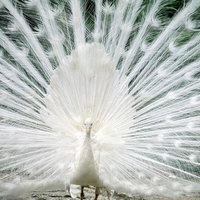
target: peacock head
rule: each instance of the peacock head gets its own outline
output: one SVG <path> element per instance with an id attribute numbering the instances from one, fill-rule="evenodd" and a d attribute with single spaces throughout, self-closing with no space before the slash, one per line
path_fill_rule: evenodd
<path id="1" fill-rule="evenodd" d="M 86 118 L 85 122 L 84 123 L 86 129 L 86 133 L 89 134 L 90 134 L 92 127 L 93 123 L 92 125 L 92 121 L 91 118 Z"/>

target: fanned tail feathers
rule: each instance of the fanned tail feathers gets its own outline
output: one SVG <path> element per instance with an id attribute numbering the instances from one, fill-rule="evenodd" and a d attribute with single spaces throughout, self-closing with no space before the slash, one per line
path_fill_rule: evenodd
<path id="1" fill-rule="evenodd" d="M 198 29 L 200 1 L 191 0 L 172 16 L 166 16 L 164 11 L 167 5 L 165 1 L 160 0 L 145 4 L 142 0 L 134 1 L 125 1 L 119 0 L 112 4 L 104 3 L 100 0 L 95 1 L 88 6 L 88 1 L 84 2 L 77 0 L 55 2 L 46 0 L 30 0 L 23 3 L 19 1 L 1 0 L 0 7 L 1 18 L 0 43 L 1 48 L 0 55 L 0 197 L 12 193 L 22 193 L 29 190 L 44 189 L 69 186 L 71 179 L 81 157 L 81 152 L 85 136 L 84 121 L 87 117 L 91 117 L 93 121 L 91 137 L 91 145 L 98 174 L 103 186 L 110 190 L 115 190 L 119 192 L 167 195 L 172 196 L 200 190 L 200 62 L 199 58 L 200 40 L 200 34 Z M 89 11 L 89 17 L 85 14 Z"/>

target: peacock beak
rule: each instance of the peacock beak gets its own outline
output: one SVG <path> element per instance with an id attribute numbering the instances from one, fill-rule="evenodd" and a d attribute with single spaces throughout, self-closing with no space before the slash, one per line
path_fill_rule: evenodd
<path id="1" fill-rule="evenodd" d="M 90 126 L 86 126 L 86 132 L 88 135 L 91 131 L 91 127 Z"/>

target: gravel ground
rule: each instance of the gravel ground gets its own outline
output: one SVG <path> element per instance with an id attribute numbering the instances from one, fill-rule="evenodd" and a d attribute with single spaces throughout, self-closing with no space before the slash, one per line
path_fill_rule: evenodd
<path id="1" fill-rule="evenodd" d="M 30 193 L 23 197 L 5 197 L 0 200 L 73 200 L 70 196 L 66 191 L 49 191 L 47 192 L 36 192 Z M 200 194 L 196 194 L 189 196 L 182 196 L 178 198 L 168 198 L 156 196 L 133 196 L 129 197 L 124 195 L 118 195 L 116 194 L 113 199 L 114 200 L 173 200 L 200 200 Z M 94 200 L 94 194 L 95 192 L 93 188 L 86 188 L 84 189 L 85 195 L 85 200 Z M 107 200 L 106 190 L 101 190 L 101 194 L 99 196 L 98 200 Z M 76 198 L 76 200 L 80 200 L 80 198 Z"/>

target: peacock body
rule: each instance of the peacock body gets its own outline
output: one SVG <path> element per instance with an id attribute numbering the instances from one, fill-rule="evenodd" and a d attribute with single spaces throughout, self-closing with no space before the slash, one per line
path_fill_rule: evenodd
<path id="1" fill-rule="evenodd" d="M 200 17 L 200 0 L 193 0 L 184 5 L 172 16 L 167 16 L 164 11 L 170 5 L 163 0 L 148 2 L 141 0 L 121 0 L 111 3 L 104 3 L 100 0 L 94 2 L 75 0 L 58 1 L 38 0 L 19 1 L 1 0 L 0 13 L 0 43 L 1 47 L 0 64 L 0 196 L 6 196 L 11 194 L 20 195 L 28 191 L 58 188 L 70 188 L 73 197 L 73 185 L 91 185 L 97 187 L 97 200 L 99 187 L 104 187 L 108 190 L 109 198 L 113 190 L 118 192 L 130 194 L 135 193 L 151 195 L 173 196 L 200 191 L 200 62 L 199 58 L 200 34 L 198 29 Z"/>

